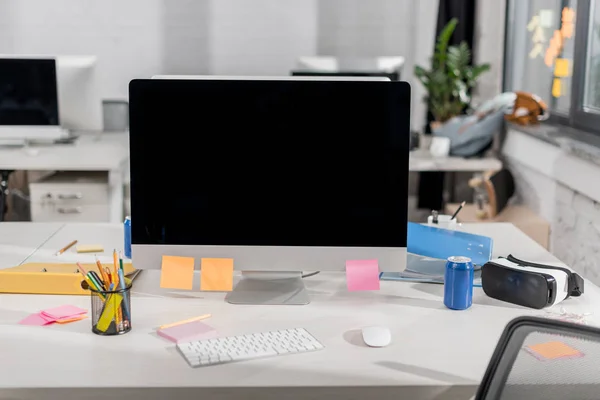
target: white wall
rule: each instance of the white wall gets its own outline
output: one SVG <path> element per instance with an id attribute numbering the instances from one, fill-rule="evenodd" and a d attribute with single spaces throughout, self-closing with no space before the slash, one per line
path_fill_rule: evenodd
<path id="1" fill-rule="evenodd" d="M 211 72 L 215 74 L 236 75 L 288 75 L 298 56 L 316 54 L 317 0 L 213 0 L 211 9 Z"/>
<path id="2" fill-rule="evenodd" d="M 0 0 L 0 53 L 94 54 L 99 56 L 98 72 L 103 98 L 127 98 L 127 82 L 136 77 L 148 77 L 155 74 L 226 74 L 287 75 L 300 55 L 353 55 L 358 56 L 401 55 L 406 58 L 404 78 L 413 84 L 413 128 L 420 129 L 424 124 L 425 108 L 421 100 L 425 92 L 411 74 L 416 62 L 427 66 L 433 48 L 438 0 L 132 0 Z"/>
<path id="3" fill-rule="evenodd" d="M 161 56 L 162 20 L 160 0 L 50 0 L 0 0 L 0 53 L 14 53 L 95 55 L 99 57 L 98 72 L 104 98 L 126 98 L 128 81 L 137 76 L 150 76 L 161 69 Z"/>
<path id="4" fill-rule="evenodd" d="M 600 284 L 600 267 L 597 262 L 600 251 L 600 187 L 594 184 L 600 172 L 600 166 L 578 158 L 567 151 L 516 130 L 509 130 L 503 149 L 503 154 L 506 158 L 506 165 L 514 175 L 518 199 L 549 222 L 551 226 L 550 251 L 560 259 L 579 273 L 596 284 Z"/>

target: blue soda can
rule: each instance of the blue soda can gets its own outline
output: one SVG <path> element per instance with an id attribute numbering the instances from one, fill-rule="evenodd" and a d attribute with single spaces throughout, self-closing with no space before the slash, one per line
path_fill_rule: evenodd
<path id="1" fill-rule="evenodd" d="M 444 280 L 444 303 L 446 307 L 456 310 L 463 310 L 468 308 L 472 305 L 474 268 L 473 264 L 470 258 L 462 256 L 452 256 L 447 259 Z"/>
<path id="2" fill-rule="evenodd" d="M 124 253 L 125 257 L 131 259 L 131 219 L 130 217 L 126 217 L 124 223 Z"/>

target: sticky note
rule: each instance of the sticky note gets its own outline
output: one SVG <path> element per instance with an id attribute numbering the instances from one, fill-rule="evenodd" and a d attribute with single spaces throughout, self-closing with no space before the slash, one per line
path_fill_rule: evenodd
<path id="1" fill-rule="evenodd" d="M 87 318 L 87 316 L 85 315 L 80 315 L 78 316 L 77 316 L 61 319 L 54 321 L 55 322 L 59 324 L 64 324 L 81 320 Z"/>
<path id="2" fill-rule="evenodd" d="M 554 18 L 554 10 L 550 9 L 542 9 L 539 13 L 539 23 L 541 27 L 546 28 L 551 28 L 553 27 L 555 23 Z"/>
<path id="3" fill-rule="evenodd" d="M 346 263 L 346 274 L 347 286 L 349 291 L 356 291 L 379 290 L 380 288 L 378 260 L 348 260 Z"/>
<path id="4" fill-rule="evenodd" d="M 194 258 L 189 257 L 169 256 L 162 256 L 162 262 L 160 286 L 162 288 L 179 289 L 190 290 L 193 288 Z"/>
<path id="5" fill-rule="evenodd" d="M 77 253 L 99 253 L 104 252 L 104 249 L 102 245 L 77 245 L 76 248 Z"/>
<path id="6" fill-rule="evenodd" d="M 19 324 L 23 325 L 36 326 L 42 326 L 47 325 L 53 323 L 53 321 L 50 321 L 44 318 L 38 313 L 34 314 L 32 314 L 20 321 Z"/>
<path id="7" fill-rule="evenodd" d="M 554 74 L 555 77 L 567 77 L 570 75 L 570 71 L 569 64 L 570 66 L 570 61 L 569 59 L 561 58 L 557 58 L 555 61 Z"/>
<path id="8" fill-rule="evenodd" d="M 552 88 L 552 96 L 557 98 L 561 96 L 561 80 L 558 78 L 554 78 Z"/>
<path id="9" fill-rule="evenodd" d="M 233 271 L 234 267 L 233 263 L 233 259 L 227 258 L 201 258 L 201 290 L 206 291 L 231 291 L 233 288 Z"/>
<path id="10" fill-rule="evenodd" d="M 75 306 L 69 305 L 65 305 L 53 308 L 44 310 L 40 313 L 55 320 L 73 317 L 76 316 L 87 313 L 87 310 Z"/>
<path id="11" fill-rule="evenodd" d="M 563 342 L 556 341 L 527 346 L 527 349 L 532 355 L 541 360 L 548 360 L 568 358 L 574 358 L 583 356 L 583 353 L 576 349 L 571 347 Z"/>
<path id="12" fill-rule="evenodd" d="M 216 331 L 210 326 L 200 321 L 195 321 L 183 324 L 158 330 L 157 334 L 175 343 L 180 343 L 203 339 L 204 338 L 210 338 L 216 336 Z"/>

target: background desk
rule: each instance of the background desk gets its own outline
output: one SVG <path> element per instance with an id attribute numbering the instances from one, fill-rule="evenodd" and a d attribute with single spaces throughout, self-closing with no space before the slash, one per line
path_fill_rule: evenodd
<path id="1" fill-rule="evenodd" d="M 123 214 L 124 202 L 124 186 L 129 177 L 128 165 L 129 153 L 128 135 L 124 133 L 103 133 L 99 135 L 85 134 L 81 136 L 72 144 L 62 144 L 43 146 L 31 146 L 27 149 L 23 148 L 0 148 L 0 170 L 79 171 L 102 171 L 108 173 L 109 203 L 110 222 L 122 222 L 124 218 Z M 29 149 L 33 153 L 28 153 Z"/>
<path id="2" fill-rule="evenodd" d="M 159 271 L 144 271 L 135 283 L 132 303 L 133 331 L 121 337 L 100 337 L 91 333 L 89 319 L 63 326 L 33 327 L 16 325 L 19 320 L 29 314 L 49 307 L 68 304 L 89 308 L 89 298 L 85 296 L 0 295 L 0 398 L 23 399 L 105 398 L 150 399 L 215 399 L 254 398 L 263 400 L 278 399 L 370 399 L 468 399 L 475 393 L 500 334 L 508 321 L 520 315 L 546 315 L 545 311 L 531 310 L 487 298 L 481 289 L 475 289 L 473 307 L 466 311 L 451 311 L 442 305 L 443 286 L 382 281 L 380 292 L 347 292 L 343 273 L 322 273 L 305 280 L 313 302 L 306 306 L 234 306 L 223 301 L 224 294 L 199 292 L 197 280 L 193 291 L 175 291 L 159 289 Z M 205 313 L 214 314 L 207 323 L 216 328 L 221 336 L 292 327 L 305 327 L 326 346 L 323 351 L 193 369 L 189 367 L 171 344 L 153 333 L 156 326 Z M 122 246 L 122 227 L 118 225 L 0 223 L 0 239 L 13 238 L 0 248 L 2 267 L 9 266 L 4 260 L 21 256 L 23 261 L 91 261 L 94 257 L 68 252 L 58 258 L 51 254 L 74 237 L 86 242 L 102 243 L 108 251 Z M 465 230 L 492 236 L 495 242 L 495 255 L 513 254 L 528 260 L 544 262 L 558 261 L 551 254 L 510 224 L 475 224 L 465 226 Z M 393 344 L 381 349 L 366 348 L 360 336 L 360 328 L 370 325 L 387 325 L 393 333 Z M 586 294 L 561 303 L 568 312 L 581 313 L 597 311 L 600 301 L 600 289 L 586 281 Z M 598 323 L 597 317 L 592 315 L 591 323 Z"/>
<path id="3" fill-rule="evenodd" d="M 429 151 L 418 149 L 410 152 L 409 169 L 412 172 L 438 171 L 455 172 L 473 172 L 496 171 L 502 169 L 502 162 L 498 159 L 493 157 L 477 158 L 448 157 L 440 158 L 432 157 Z"/>

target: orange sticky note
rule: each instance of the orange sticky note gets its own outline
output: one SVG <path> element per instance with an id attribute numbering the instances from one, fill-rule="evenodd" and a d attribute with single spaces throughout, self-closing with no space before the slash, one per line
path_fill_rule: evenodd
<path id="1" fill-rule="evenodd" d="M 561 80 L 558 78 L 554 78 L 552 88 L 552 96 L 556 98 L 560 97 L 561 95 Z"/>
<path id="2" fill-rule="evenodd" d="M 163 288 L 178 289 L 191 290 L 193 286 L 194 258 L 189 257 L 169 256 L 163 256 L 162 261 L 160 287 Z"/>
<path id="3" fill-rule="evenodd" d="M 55 322 L 59 324 L 63 324 L 78 321 L 87 318 L 87 316 L 85 315 L 78 315 L 80 316 L 76 316 L 68 318 L 56 320 Z"/>
<path id="4" fill-rule="evenodd" d="M 543 360 L 548 360 L 564 358 L 569 358 L 580 357 L 584 355 L 577 349 L 571 347 L 564 343 L 557 341 L 553 342 L 548 342 L 534 345 L 526 347 L 528 351 L 537 358 Z"/>
<path id="5" fill-rule="evenodd" d="M 568 77 L 570 72 L 569 67 L 569 59 L 559 58 L 558 57 L 555 61 L 554 76 L 557 77 Z"/>
<path id="6" fill-rule="evenodd" d="M 233 259 L 225 258 L 201 258 L 201 291 L 229 291 L 233 290 Z"/>

